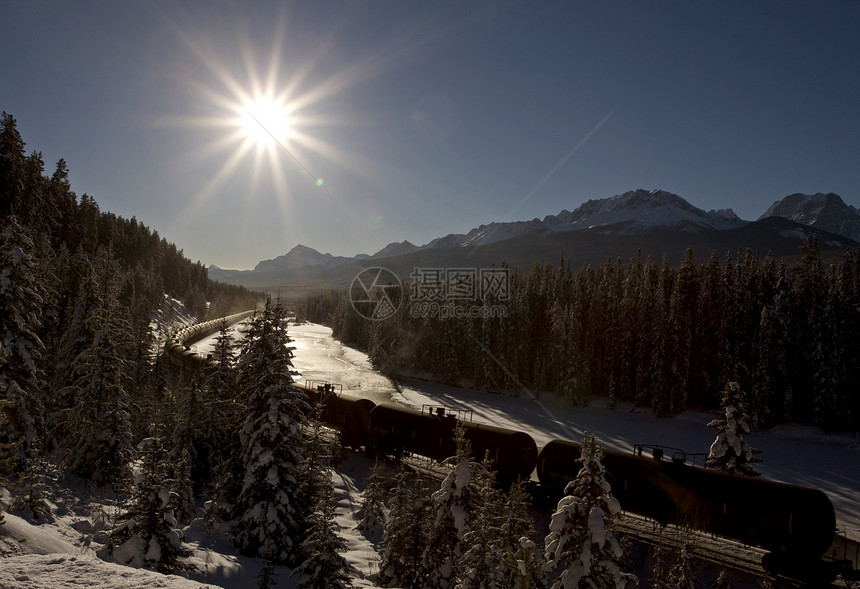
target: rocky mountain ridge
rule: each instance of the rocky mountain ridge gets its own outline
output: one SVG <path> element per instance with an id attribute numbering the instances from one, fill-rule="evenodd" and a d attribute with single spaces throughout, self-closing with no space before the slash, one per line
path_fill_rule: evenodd
<path id="1" fill-rule="evenodd" d="M 792 194 L 775 203 L 755 222 L 743 220 L 730 209 L 705 211 L 694 206 L 680 196 L 665 191 L 636 189 L 609 198 L 589 200 L 572 211 L 564 210 L 557 214 L 525 221 L 495 222 L 479 226 L 464 234 L 448 234 L 419 247 L 407 241 L 391 243 L 372 255 L 360 254 L 353 257 L 335 256 L 301 245 L 274 259 L 261 261 L 251 273 L 288 273 L 292 271 L 336 268 L 363 261 L 422 254 L 429 255 L 444 250 L 485 246 L 517 238 L 539 238 L 575 232 L 627 238 L 667 231 L 687 235 L 736 230 L 772 217 L 778 217 L 859 242 L 860 238 L 860 213 L 855 207 L 845 204 L 839 196 L 831 193 L 814 195 Z M 248 271 L 224 270 L 212 265 L 209 276 L 216 280 L 227 280 L 238 273 L 247 275 Z M 793 232 L 799 237 L 802 229 L 780 227 L 781 236 Z"/>

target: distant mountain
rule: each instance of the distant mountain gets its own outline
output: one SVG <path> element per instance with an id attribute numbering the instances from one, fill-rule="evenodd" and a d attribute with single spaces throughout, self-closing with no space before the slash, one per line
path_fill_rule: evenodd
<path id="1" fill-rule="evenodd" d="M 229 282 L 228 278 L 244 273 L 251 272 L 246 270 L 222 269 L 215 265 L 210 265 L 207 269 L 209 279 L 222 282 Z"/>
<path id="2" fill-rule="evenodd" d="M 832 193 L 808 195 L 796 193 L 777 201 L 761 216 L 759 220 L 771 217 L 781 217 L 855 240 L 860 242 L 860 211 L 856 208 L 847 204 L 837 195 Z"/>
<path id="3" fill-rule="evenodd" d="M 392 242 L 371 256 L 369 257 L 375 259 L 380 258 L 384 258 L 411 253 L 418 250 L 420 248 L 406 240 L 402 242 Z"/>
<path id="4" fill-rule="evenodd" d="M 348 258 L 341 256 L 334 256 L 328 253 L 323 254 L 312 248 L 302 245 L 297 245 L 286 254 L 271 260 L 264 260 L 255 265 L 254 272 L 270 272 L 285 271 L 318 266 L 335 267 L 353 262 L 361 257 Z"/>
<path id="5" fill-rule="evenodd" d="M 436 248 L 485 245 L 523 235 L 541 233 L 575 231 L 599 227 L 618 235 L 635 234 L 662 228 L 678 228 L 687 231 L 697 231 L 703 229 L 730 229 L 742 226 L 748 222 L 742 220 L 730 209 L 706 212 L 692 205 L 682 198 L 666 191 L 638 189 L 608 198 L 588 201 L 573 211 L 563 210 L 557 215 L 550 215 L 541 220 L 536 218 L 530 221 L 499 222 L 482 225 L 466 234 L 451 234 L 428 243 L 424 248 Z"/>
<path id="6" fill-rule="evenodd" d="M 543 224 L 551 231 L 572 231 L 600 227 L 605 227 L 617 234 L 636 234 L 660 228 L 678 228 L 688 231 L 695 231 L 707 228 L 722 230 L 737 228 L 747 224 L 730 209 L 706 212 L 696 207 L 677 195 L 661 190 L 648 191 L 639 189 L 608 198 L 588 201 L 572 212 L 564 210 L 558 215 L 545 217 Z"/>
<path id="7" fill-rule="evenodd" d="M 585 263 L 600 264 L 610 257 L 629 257 L 636 250 L 658 257 L 665 254 L 676 263 L 689 247 L 702 259 L 713 251 L 723 254 L 748 248 L 761 255 L 771 253 L 777 257 L 797 255 L 800 246 L 811 233 L 818 236 L 821 250 L 838 250 L 857 246 L 860 239 L 860 214 L 835 195 L 791 195 L 773 205 L 757 222 L 742 221 L 731 209 L 705 211 L 694 206 L 679 196 L 665 191 L 640 189 L 603 199 L 590 200 L 573 210 L 529 221 L 495 222 L 480 226 L 464 234 L 450 234 L 418 247 L 407 241 L 389 244 L 371 256 L 363 254 L 350 258 L 324 254 L 305 246 L 297 246 L 286 255 L 259 263 L 253 272 L 209 270 L 213 279 L 259 288 L 288 287 L 294 292 L 309 292 L 323 285 L 330 288 L 347 287 L 356 273 L 371 265 L 382 265 L 406 279 L 414 267 L 485 267 L 505 261 L 509 265 L 526 267 L 535 262 L 557 262 L 561 256 L 575 267 Z"/>

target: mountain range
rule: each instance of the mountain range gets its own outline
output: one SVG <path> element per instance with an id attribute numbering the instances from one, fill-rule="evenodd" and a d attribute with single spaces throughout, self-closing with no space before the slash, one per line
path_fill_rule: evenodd
<path id="1" fill-rule="evenodd" d="M 270 260 L 263 260 L 251 271 L 224 270 L 210 265 L 209 276 L 215 280 L 270 290 L 279 287 L 302 291 L 324 286 L 345 286 L 364 267 L 383 266 L 405 277 L 416 267 L 483 267 L 504 261 L 512 266 L 525 266 L 542 261 L 558 261 L 562 256 L 574 266 L 587 262 L 597 264 L 616 256 L 628 257 L 637 249 L 655 256 L 667 255 L 675 261 L 689 247 L 702 259 L 713 251 L 720 253 L 749 248 L 763 255 L 769 252 L 778 257 L 796 255 L 800 244 L 811 234 L 817 234 L 821 250 L 843 250 L 860 243 L 860 210 L 847 204 L 836 194 L 790 195 L 775 203 L 755 221 L 744 221 L 730 209 L 705 211 L 694 206 L 679 196 L 665 191 L 637 189 L 608 198 L 589 200 L 574 210 L 527 221 L 495 222 L 477 227 L 465 234 L 448 234 L 419 247 L 407 241 L 391 243 L 372 255 L 362 254 L 353 257 L 335 256 L 299 244 L 286 254 Z"/>

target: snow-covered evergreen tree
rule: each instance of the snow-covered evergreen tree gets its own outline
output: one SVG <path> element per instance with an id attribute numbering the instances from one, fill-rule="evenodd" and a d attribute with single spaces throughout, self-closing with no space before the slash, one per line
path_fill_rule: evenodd
<path id="1" fill-rule="evenodd" d="M 710 448 L 705 467 L 739 475 L 756 476 L 760 474 L 753 468 L 752 463 L 760 461 L 753 456 L 757 452 L 748 445 L 745 435 L 750 433 L 746 408 L 745 394 L 737 382 L 729 382 L 722 393 L 721 410 L 717 417 L 708 424 L 709 428 L 716 430 L 716 437 Z"/>
<path id="2" fill-rule="evenodd" d="M 149 438 L 141 442 L 141 471 L 135 476 L 135 486 L 124 513 L 119 516 L 119 525 L 111 532 L 109 541 L 100 552 L 100 556 L 131 567 L 152 569 L 165 574 L 179 574 L 192 567 L 182 560 L 191 555 L 191 551 L 183 544 L 184 535 L 174 514 L 178 497 L 170 490 L 170 481 L 165 477 L 168 466 L 164 461 L 166 456 L 161 440 Z"/>
<path id="3" fill-rule="evenodd" d="M 188 448 L 180 448 L 170 453 L 170 470 L 169 475 L 172 482 L 172 491 L 175 495 L 175 517 L 180 523 L 188 524 L 199 516 L 199 511 L 195 503 L 189 453 Z"/>
<path id="4" fill-rule="evenodd" d="M 377 581 L 381 587 L 413 587 L 418 585 L 418 577 L 421 566 L 423 550 L 427 543 L 428 527 L 425 522 L 429 519 L 428 505 L 422 493 L 410 484 L 405 470 L 401 470 L 396 476 L 383 533 L 380 568 Z"/>
<path id="5" fill-rule="evenodd" d="M 63 421 L 68 424 L 66 446 L 70 450 L 66 460 L 72 471 L 91 480 L 96 484 L 122 487 L 130 475 L 129 465 L 134 455 L 127 389 L 129 377 L 126 371 L 126 355 L 129 345 L 129 332 L 116 299 L 117 271 L 115 264 L 105 252 L 101 252 L 92 273 L 82 285 L 82 289 L 94 295 L 92 311 L 84 318 L 80 337 L 90 344 L 75 357 L 71 373 L 73 382 L 60 393 L 69 397 L 74 404 L 62 412 Z"/>
<path id="6" fill-rule="evenodd" d="M 236 517 L 233 528 L 234 542 L 243 553 L 269 559 L 276 563 L 296 564 L 298 544 L 304 539 L 299 509 L 300 487 L 298 468 L 302 458 L 302 425 L 306 403 L 301 392 L 291 387 L 293 370 L 285 320 L 280 305 L 273 305 L 269 299 L 262 313 L 254 317 L 244 342 L 239 362 L 239 384 L 242 388 L 246 410 L 244 425 L 240 433 L 240 463 L 243 467 L 240 490 L 232 510 Z"/>
<path id="7" fill-rule="evenodd" d="M 455 563 L 456 589 L 499 589 L 507 585 L 507 576 L 502 564 L 505 556 L 505 536 L 503 528 L 505 521 L 505 499 L 501 491 L 495 488 L 493 473 L 488 470 L 475 472 L 476 499 L 471 530 L 465 533 L 463 539 L 463 556 Z"/>
<path id="8" fill-rule="evenodd" d="M 455 586 L 457 572 L 455 566 L 465 552 L 465 536 L 472 528 L 472 520 L 480 500 L 478 486 L 474 481 L 474 465 L 470 462 L 471 444 L 465 434 L 465 428 L 462 423 L 457 422 L 454 429 L 456 455 L 450 459 L 454 466 L 437 490 L 431 496 L 431 503 L 436 513 L 428 534 L 428 540 L 422 558 L 422 568 L 423 586 L 429 589 L 447 589 Z"/>
<path id="9" fill-rule="evenodd" d="M 296 587 L 299 589 L 346 589 L 353 586 L 349 571 L 349 564 L 341 554 L 346 550 L 346 543 L 337 535 L 336 512 L 336 504 L 331 483 L 329 479 L 323 486 L 319 504 L 310 519 L 310 529 L 308 537 L 302 544 L 302 552 L 307 556 L 294 573 L 303 577 Z"/>
<path id="10" fill-rule="evenodd" d="M 270 589 L 275 582 L 276 575 L 272 561 L 268 559 L 264 559 L 260 572 L 257 577 L 258 582 L 257 589 Z"/>
<path id="11" fill-rule="evenodd" d="M 360 531 L 373 536 L 380 535 L 384 529 L 387 511 L 384 504 L 384 497 L 390 486 L 390 480 L 385 474 L 384 466 L 377 461 L 374 465 L 367 482 L 367 486 L 362 494 L 362 501 L 356 515 L 361 518 L 356 527 Z"/>
<path id="12" fill-rule="evenodd" d="M 54 518 L 51 508 L 47 500 L 49 491 L 45 473 L 46 463 L 40 459 L 29 463 L 15 485 L 14 511 L 32 521 L 39 523 L 53 522 Z"/>
<path id="13" fill-rule="evenodd" d="M 669 577 L 670 571 L 667 559 L 667 551 L 663 541 L 663 536 L 661 532 L 660 542 L 654 551 L 649 576 L 649 587 L 652 589 L 669 589 Z"/>
<path id="14" fill-rule="evenodd" d="M 4 218 L 4 226 L 0 231 L 0 312 L 0 401 L 4 401 L 2 408 L 6 416 L 6 426 L 0 434 L 0 443 L 22 442 L 19 447 L 26 459 L 35 458 L 41 451 L 40 447 L 44 428 L 43 375 L 42 359 L 44 346 L 37 333 L 42 324 L 41 310 L 44 303 L 43 290 L 36 280 L 32 253 L 33 243 L 15 217 Z"/>
<path id="15" fill-rule="evenodd" d="M 696 585 L 696 576 L 693 565 L 692 545 L 688 542 L 684 542 L 681 547 L 677 561 L 668 574 L 669 586 L 675 589 L 695 589 Z"/>
<path id="16" fill-rule="evenodd" d="M 543 565 L 542 552 L 538 551 L 532 538 L 536 536 L 534 520 L 528 512 L 530 503 L 523 481 L 519 481 L 510 487 L 501 510 L 502 513 L 499 542 L 504 553 L 502 565 L 507 570 L 508 586 L 516 587 L 520 584 L 543 586 Z"/>
<path id="17" fill-rule="evenodd" d="M 7 483 L 7 478 L 14 469 L 17 462 L 17 450 L 21 442 L 5 442 L 0 439 L 0 493 L 3 493 L 3 488 Z M 0 429 L 6 430 L 8 420 L 8 416 L 3 407 L 11 402 L 4 400 L 0 400 Z M 0 524 L 4 523 L 3 508 L 3 504 L 0 500 Z"/>
<path id="18" fill-rule="evenodd" d="M 331 447 L 323 438 L 321 434 L 322 424 L 320 420 L 321 405 L 318 405 L 306 430 L 303 447 L 303 455 L 298 468 L 297 476 L 299 483 L 298 493 L 296 499 L 296 517 L 302 528 L 307 528 L 308 524 L 316 519 L 316 514 L 321 503 L 331 491 L 330 486 L 329 472 L 331 455 Z M 305 554 L 303 558 L 309 555 Z"/>
<path id="19" fill-rule="evenodd" d="M 508 573 L 509 579 L 509 588 L 514 589 L 536 589 L 545 586 L 545 565 L 542 555 L 534 541 L 524 535 L 519 539 L 516 551 L 507 553 L 502 563 Z"/>
<path id="20" fill-rule="evenodd" d="M 719 574 L 713 585 L 713 589 L 733 589 L 733 584 L 731 574 L 726 569 L 722 569 Z"/>
<path id="21" fill-rule="evenodd" d="M 195 468 L 199 479 L 206 481 L 212 479 L 219 481 L 218 471 L 230 467 L 232 460 L 238 453 L 238 434 L 242 417 L 239 411 L 241 404 L 237 402 L 238 391 L 236 385 L 235 355 L 236 343 L 226 323 L 222 323 L 221 328 L 215 340 L 212 356 L 214 364 L 206 369 L 200 392 L 199 413 L 199 421 L 193 431 L 194 435 L 192 442 L 194 448 Z"/>
<path id="22" fill-rule="evenodd" d="M 549 533 L 545 540 L 546 568 L 551 574 L 560 569 L 552 584 L 552 589 L 572 589 L 578 587 L 594 587 L 623 589 L 630 583 L 637 583 L 635 575 L 623 572 L 621 566 L 623 551 L 613 531 L 612 523 L 620 511 L 620 504 L 611 494 L 611 488 L 605 477 L 605 470 L 601 462 L 603 453 L 593 435 L 586 433 L 580 460 L 582 466 L 575 479 L 569 483 L 549 526 Z"/>

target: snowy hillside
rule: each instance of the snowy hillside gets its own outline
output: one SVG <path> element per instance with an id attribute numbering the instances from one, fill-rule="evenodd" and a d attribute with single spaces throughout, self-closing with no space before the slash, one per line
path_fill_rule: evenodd
<path id="1" fill-rule="evenodd" d="M 188 574 L 188 578 L 124 566 L 99 559 L 95 553 L 106 537 L 103 518 L 116 510 L 114 506 L 88 500 L 86 491 L 70 489 L 63 494 L 62 504 L 53 503 L 56 517 L 53 522 L 35 525 L 20 517 L 4 513 L 5 523 L 0 524 L 0 589 L 30 589 L 88 587 L 103 589 L 193 589 L 207 587 L 233 589 L 245 589 L 257 586 L 257 577 L 262 565 L 261 559 L 243 557 L 236 553 L 228 537 L 222 532 L 211 534 L 207 532 L 202 519 L 196 520 L 184 529 L 186 544 L 194 551 L 188 562 L 196 568 Z M 364 478 L 372 465 L 369 459 L 362 456 L 348 458 L 341 464 L 342 472 L 331 472 L 338 508 L 337 521 L 340 536 L 346 543 L 347 551 L 344 555 L 354 571 L 353 585 L 358 589 L 376 586 L 364 578 L 377 571 L 378 558 L 373 544 L 355 529 L 357 521 L 354 513 L 361 500 L 360 489 L 364 487 Z M 285 567 L 275 567 L 276 588 L 293 588 L 300 581 Z"/>

